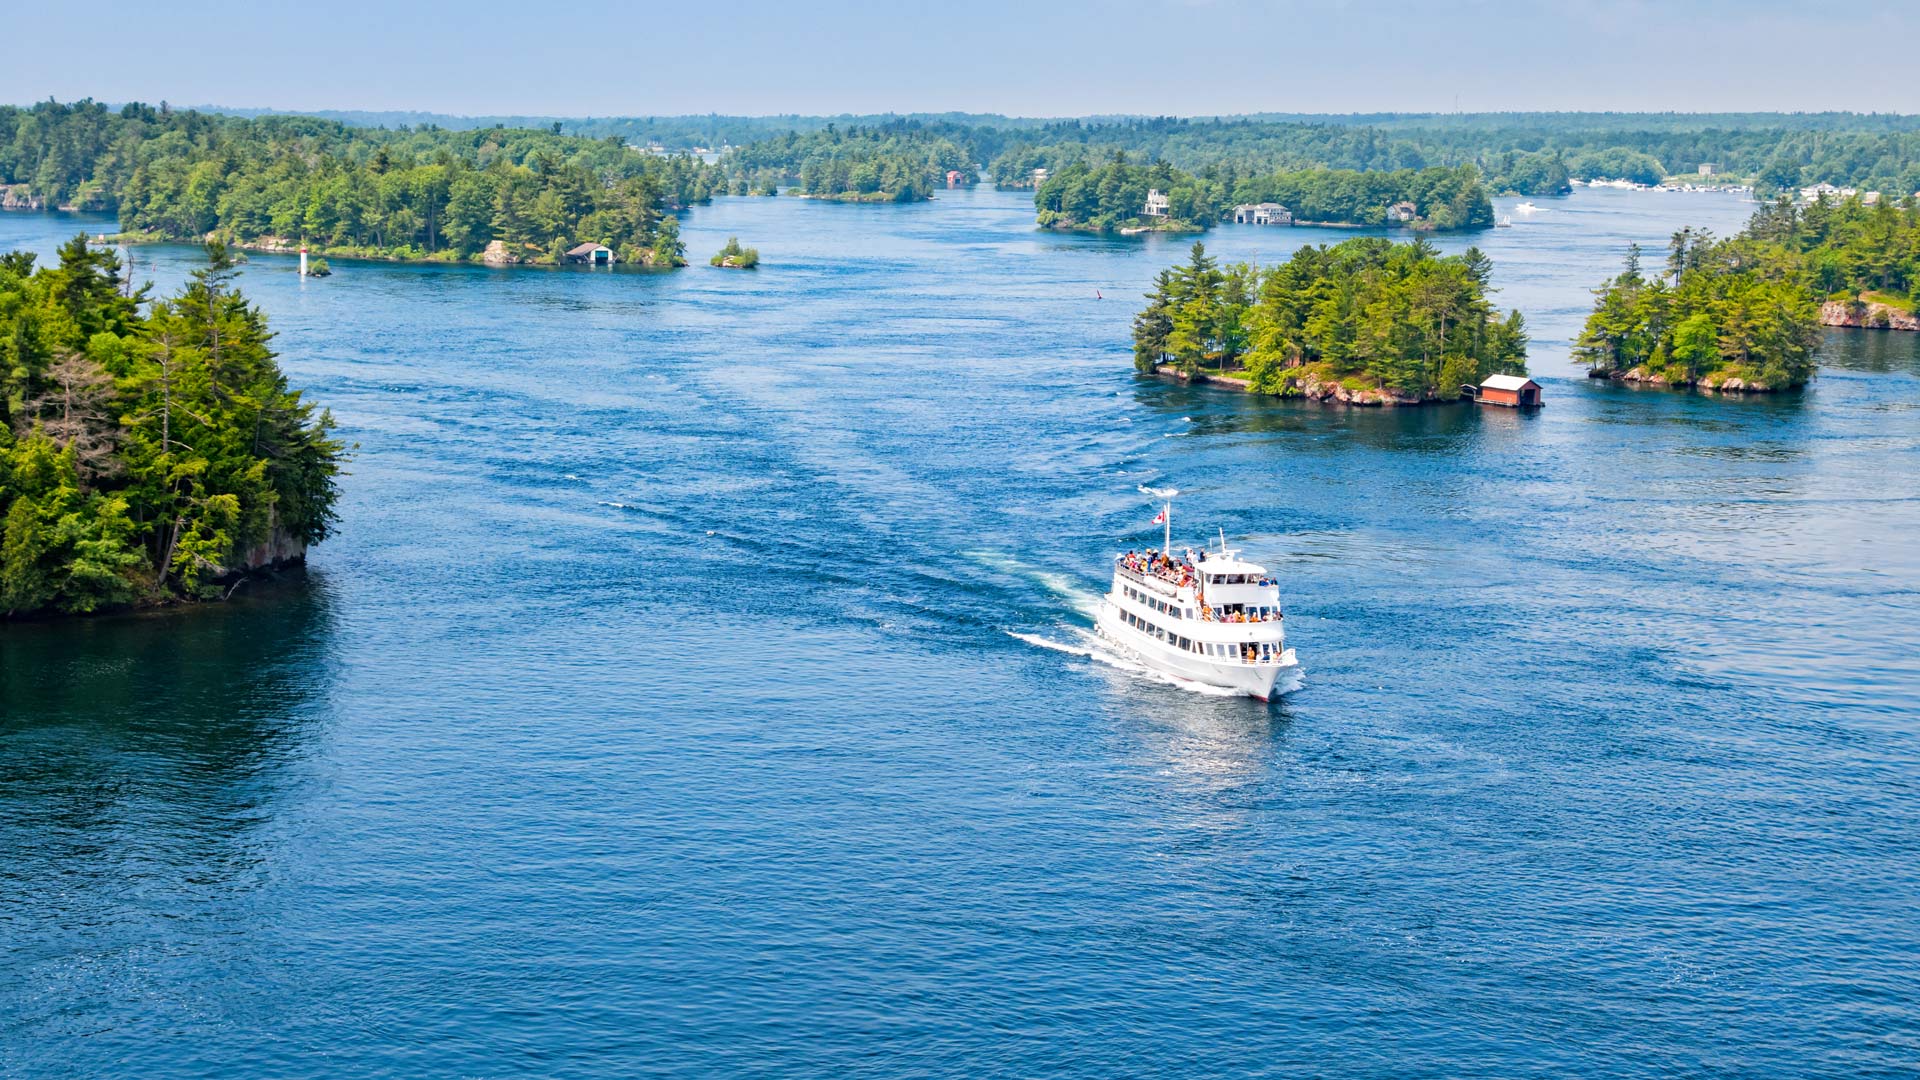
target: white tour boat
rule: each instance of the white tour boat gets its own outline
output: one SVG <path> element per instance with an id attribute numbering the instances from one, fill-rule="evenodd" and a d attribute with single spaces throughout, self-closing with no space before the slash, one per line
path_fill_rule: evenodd
<path id="1" fill-rule="evenodd" d="M 1101 604 L 1097 620 L 1098 631 L 1157 670 L 1179 679 L 1242 692 L 1265 701 L 1270 698 L 1280 672 L 1296 663 L 1293 652 L 1284 647 L 1284 630 L 1277 583 L 1264 567 L 1243 560 L 1221 540 L 1219 549 L 1171 555 L 1171 499 L 1178 491 L 1142 488 L 1142 492 L 1164 500 L 1156 523 L 1165 525 L 1165 546 L 1159 551 L 1116 555 L 1112 588 Z"/>

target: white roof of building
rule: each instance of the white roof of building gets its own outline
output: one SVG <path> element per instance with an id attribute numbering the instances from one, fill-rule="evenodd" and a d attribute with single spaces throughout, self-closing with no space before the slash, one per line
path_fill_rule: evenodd
<path id="1" fill-rule="evenodd" d="M 1533 381 L 1525 377 L 1501 374 L 1495 374 L 1487 377 L 1480 385 L 1484 388 L 1488 388 L 1504 390 L 1519 390 Z"/>

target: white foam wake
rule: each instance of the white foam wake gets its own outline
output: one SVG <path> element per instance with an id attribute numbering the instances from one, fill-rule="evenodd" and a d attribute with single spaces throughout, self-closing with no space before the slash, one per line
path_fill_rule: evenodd
<path id="1" fill-rule="evenodd" d="M 1069 575 L 1037 568 L 1004 553 L 976 551 L 962 553 L 978 562 L 1006 574 L 1027 579 L 1038 583 L 1050 593 L 1064 600 L 1077 611 L 1091 618 L 1097 613 L 1101 598 L 1099 594 L 1088 589 L 1077 579 Z"/>

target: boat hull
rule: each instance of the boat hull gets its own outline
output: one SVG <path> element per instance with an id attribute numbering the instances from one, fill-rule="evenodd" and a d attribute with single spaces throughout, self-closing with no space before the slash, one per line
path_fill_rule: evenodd
<path id="1" fill-rule="evenodd" d="M 1239 692 L 1263 701 L 1271 700 L 1273 689 L 1281 672 L 1294 665 L 1291 650 L 1283 652 L 1280 662 L 1265 664 L 1226 663 L 1211 661 L 1168 645 L 1131 627 L 1124 622 L 1116 605 L 1109 599 L 1102 602 L 1096 621 L 1098 632 L 1105 638 L 1122 647 L 1155 670 L 1177 678 L 1213 687 Z"/>

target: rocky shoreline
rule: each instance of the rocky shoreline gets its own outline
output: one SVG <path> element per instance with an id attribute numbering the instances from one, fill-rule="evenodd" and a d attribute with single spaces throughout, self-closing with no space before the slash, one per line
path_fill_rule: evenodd
<path id="1" fill-rule="evenodd" d="M 341 250 L 308 244 L 308 253 L 317 257 L 377 262 L 414 264 L 433 263 L 460 265 L 483 265 L 492 267 L 529 266 L 553 267 L 559 264 L 543 260 L 542 253 L 530 249 L 520 253 L 512 252 L 501 240 L 493 240 L 480 252 L 468 258 L 431 256 L 414 258 L 369 253 L 355 249 Z M 227 242 L 230 249 L 252 253 L 298 255 L 302 245 L 298 240 L 264 235 L 250 240 Z M 198 241 L 179 239 L 156 233 L 99 234 L 91 239 L 94 244 L 192 244 Z M 654 266 L 652 251 L 647 251 L 634 265 L 649 268 Z"/>
<path id="2" fill-rule="evenodd" d="M 1436 396 L 1406 397 L 1381 388 L 1355 389 L 1336 382 L 1322 381 L 1309 373 L 1304 379 L 1288 378 L 1282 393 L 1268 396 L 1297 397 L 1322 403 L 1342 404 L 1359 407 L 1404 407 L 1455 403 L 1465 398 Z M 1254 394 L 1249 380 L 1226 375 L 1213 375 L 1202 373 L 1190 377 L 1173 367 L 1164 365 L 1156 368 L 1156 375 L 1184 383 L 1213 385 Z"/>
<path id="3" fill-rule="evenodd" d="M 1737 376 L 1717 378 L 1711 373 L 1697 382 L 1675 381 L 1641 367 L 1623 371 L 1588 370 L 1588 377 L 1648 387 L 1683 390 L 1691 389 L 1709 393 L 1739 393 L 1758 394 L 1782 392 L 1800 388 L 1796 386 L 1775 387 L 1761 382 L 1749 382 Z"/>
<path id="4" fill-rule="evenodd" d="M 1822 325 L 1834 327 L 1920 331 L 1920 317 L 1883 303 L 1861 300 L 1849 301 L 1828 301 L 1822 304 L 1820 318 Z"/>

